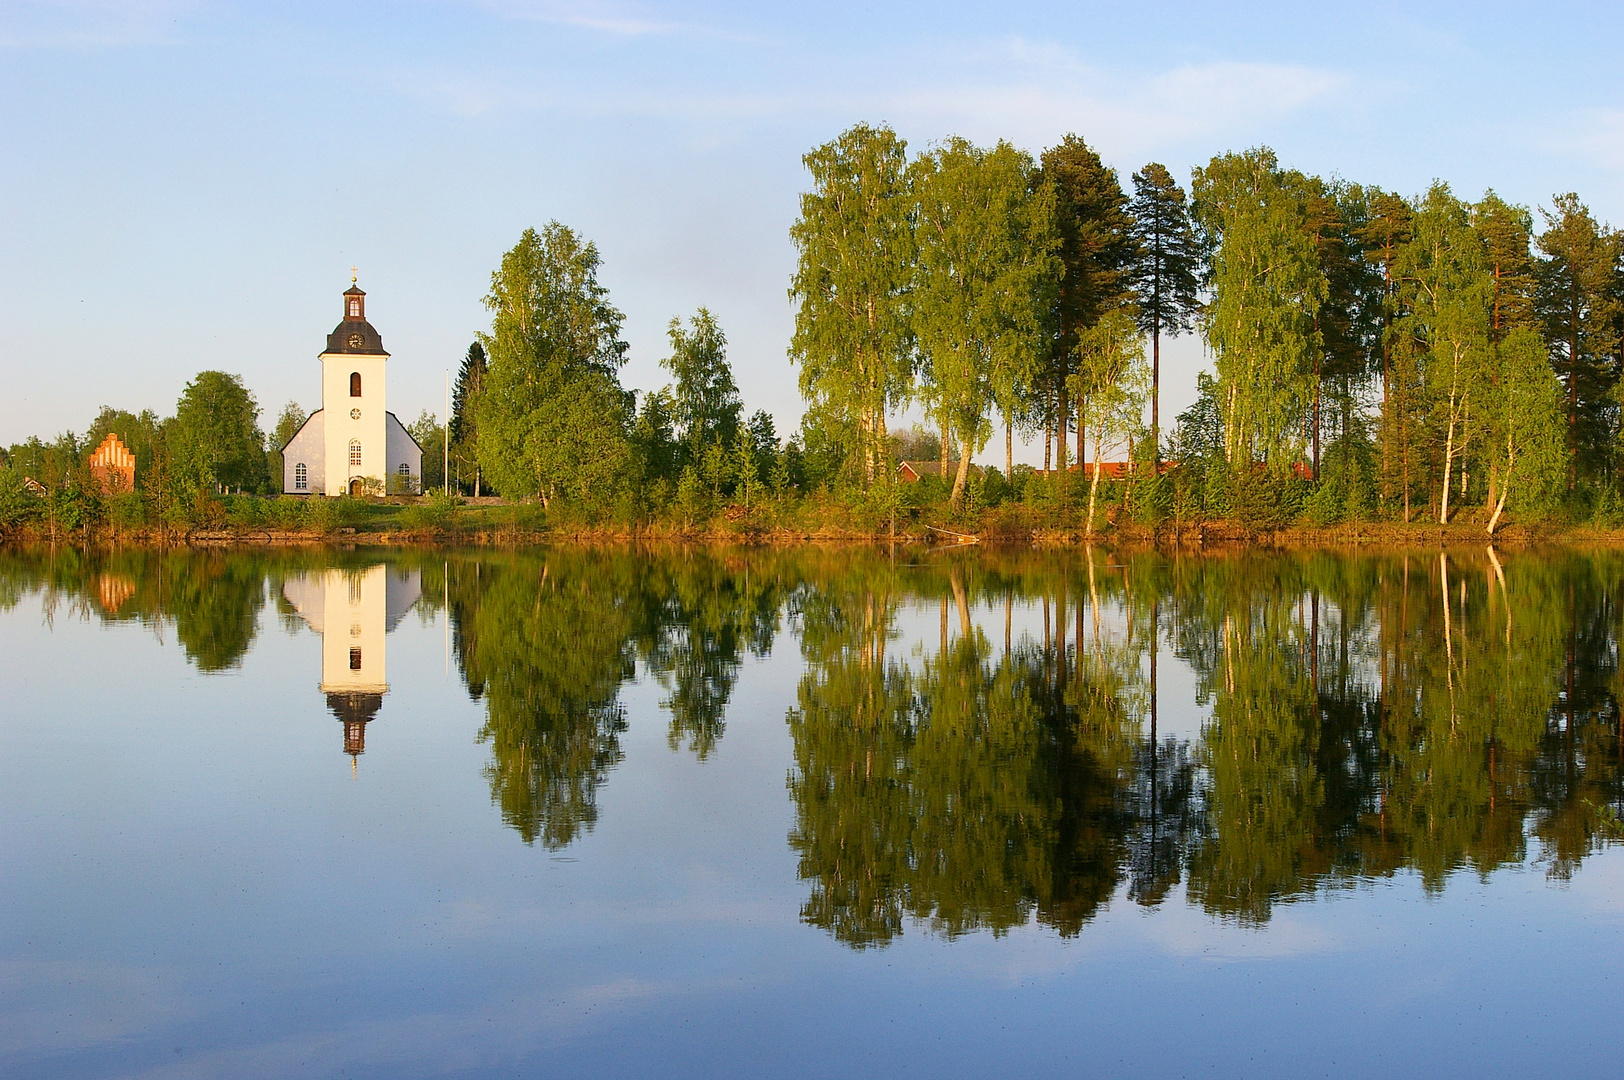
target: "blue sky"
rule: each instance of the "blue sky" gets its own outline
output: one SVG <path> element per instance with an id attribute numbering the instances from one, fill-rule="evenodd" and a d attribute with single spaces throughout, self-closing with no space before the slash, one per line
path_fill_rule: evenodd
<path id="1" fill-rule="evenodd" d="M 408 422 L 422 408 L 443 413 L 443 376 L 489 319 L 481 304 L 493 267 L 523 229 L 556 218 L 598 243 L 612 300 L 627 314 L 627 386 L 661 386 L 666 322 L 705 304 L 721 319 L 747 407 L 771 409 L 786 434 L 802 408 L 785 350 L 794 316 L 785 292 L 795 257 L 786 235 L 806 180 L 799 156 L 858 120 L 890 123 L 917 149 L 952 133 L 987 143 L 1002 136 L 1035 153 L 1075 130 L 1123 175 L 1155 159 L 1180 178 L 1216 153 L 1267 143 L 1293 167 L 1415 194 L 1436 176 L 1470 197 L 1489 187 L 1532 207 L 1575 189 L 1601 218 L 1624 224 L 1624 9 L 1616 5 L 1378 4 L 1340 5 L 838 3 L 813 6 L 661 3 L 433 2 L 245 5 L 199 2 L 0 3 L 0 444 L 87 426 L 102 403 L 170 412 L 185 381 L 204 367 L 240 373 L 271 419 L 288 399 L 318 406 L 318 355 L 354 263 L 391 359 L 390 407 Z M 1189 339 L 1168 350 L 1164 417 L 1188 401 L 1201 345 Z"/>

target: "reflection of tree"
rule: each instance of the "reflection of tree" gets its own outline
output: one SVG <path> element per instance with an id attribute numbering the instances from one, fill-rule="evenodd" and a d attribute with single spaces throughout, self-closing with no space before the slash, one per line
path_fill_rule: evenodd
<path id="1" fill-rule="evenodd" d="M 1007 929 L 1026 920 L 1046 883 L 1044 864 L 1051 840 L 1054 802 L 1051 773 L 1042 766 L 1049 735 L 1017 669 L 987 665 L 985 640 L 973 636 L 926 663 L 918 675 L 885 658 L 873 627 L 851 650 L 804 677 L 789 723 L 796 748 L 796 769 L 790 784 L 798 815 L 790 845 L 799 853 L 801 875 L 814 883 L 802 917 L 852 945 L 884 944 L 899 932 L 907 915 L 950 937 L 975 928 Z"/>
<path id="2" fill-rule="evenodd" d="M 64 600 L 81 613 L 107 623 L 135 623 L 160 630 L 171 625 L 189 660 L 201 671 L 223 671 L 238 665 L 257 636 L 260 610 L 265 606 L 265 577 L 272 564 L 262 555 L 220 551 L 158 551 L 144 550 L 82 551 L 66 548 L 43 554 L 11 552 L 0 558 L 0 597 L 39 588 L 44 594 L 48 611 Z"/>
<path id="3" fill-rule="evenodd" d="M 239 664 L 257 634 L 259 612 L 264 603 L 264 570 L 250 561 L 230 557 L 224 553 L 210 552 L 167 567 L 169 587 L 166 605 L 175 618 L 176 636 L 190 659 L 203 671 L 219 671 Z"/>
<path id="4" fill-rule="evenodd" d="M 781 594 L 777 573 L 753 570 L 751 557 L 727 558 L 715 553 L 685 554 L 681 559 L 657 560 L 645 576 L 649 593 L 645 605 L 651 624 L 646 629 L 644 655 L 651 670 L 670 694 L 661 703 L 670 712 L 669 744 L 675 752 L 684 742 L 700 761 L 712 754 L 725 728 L 725 712 L 741 670 L 744 651 L 761 657 L 771 651 Z"/>
<path id="5" fill-rule="evenodd" d="M 492 762 L 485 773 L 504 820 L 530 844 L 539 839 L 550 850 L 568 845 L 597 821 L 596 791 L 622 756 L 618 737 L 626 726 L 618 688 L 634 674 L 630 640 L 634 614 L 624 597 L 633 590 L 625 561 L 593 558 L 588 552 L 550 552 L 542 560 L 485 561 L 477 573 L 460 574 L 454 585 L 453 610 L 462 626 L 460 664 L 470 686 L 483 685 L 488 714 L 479 738 L 492 746 Z"/>
<path id="6" fill-rule="evenodd" d="M 980 927 L 1000 933 L 1035 916 L 1065 933 L 1075 933 L 1110 896 L 1120 878 L 1124 835 L 1121 787 L 1131 754 L 1120 706 L 1093 671 L 1071 688 L 1049 650 L 1033 647 L 1004 652 L 996 659 L 984 636 L 970 627 L 966 587 L 955 572 L 947 583 L 959 615 L 959 636 L 914 669 L 884 652 L 893 631 L 890 592 L 855 594 L 836 588 L 802 603 L 803 650 L 813 655 L 789 718 L 797 762 L 790 784 L 798 821 L 790 839 L 812 891 L 802 917 L 855 946 L 887 943 L 911 917 L 949 938 Z"/>
<path id="7" fill-rule="evenodd" d="M 1600 808 L 1623 814 L 1620 646 L 1624 556 L 1617 553 L 1238 554 L 1204 558 L 1095 552 L 946 554 L 927 558 L 855 551 L 549 551 L 492 555 L 391 555 L 422 573 L 422 610 L 449 603 L 457 661 L 473 697 L 485 700 L 490 790 L 504 817 L 527 841 L 562 847 L 590 829 L 626 723 L 618 692 L 638 661 L 664 688 L 670 740 L 704 758 L 716 750 L 746 654 L 765 655 L 783 615 L 794 629 L 806 670 L 787 720 L 794 743 L 792 843 L 809 890 L 803 917 L 853 945 L 884 944 L 914 919 L 944 935 L 1038 923 L 1075 934 L 1121 890 L 1138 903 L 1157 904 L 1179 889 L 1217 916 L 1264 921 L 1275 903 L 1407 869 L 1434 892 L 1460 871 L 1485 875 L 1533 857 L 1561 879 L 1607 838 Z M 174 630 L 192 662 L 205 671 L 232 666 L 253 644 L 269 581 L 313 569 L 377 560 L 344 552 L 0 551 L 0 606 L 40 594 L 47 612 Z M 1151 674 L 1163 644 L 1194 672 L 1208 723 L 1193 745 L 1163 738 Z M 920 601 L 941 612 L 940 648 L 899 649 L 897 612 Z M 1012 635 L 1009 612 L 1029 604 L 1042 634 Z M 369 702 L 333 706 L 359 733 Z"/>

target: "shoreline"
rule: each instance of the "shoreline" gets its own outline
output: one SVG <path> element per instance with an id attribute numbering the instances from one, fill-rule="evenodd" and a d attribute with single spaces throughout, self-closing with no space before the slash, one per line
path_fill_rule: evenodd
<path id="1" fill-rule="evenodd" d="M 1480 547 L 1490 546 L 1519 549 L 1542 546 L 1577 548 L 1624 545 L 1624 529 L 1574 528 L 1544 530 L 1510 524 L 1489 537 L 1480 525 L 1371 522 L 1322 527 L 1304 526 L 1256 530 L 1230 521 L 1206 521 L 1194 524 L 1166 522 L 1155 528 L 1114 527 L 1089 537 L 1080 529 L 984 530 L 975 534 L 930 527 L 881 532 L 847 529 L 798 530 L 777 528 L 673 529 L 593 529 L 504 527 L 403 529 L 346 527 L 324 531 L 228 527 L 188 530 L 104 527 L 53 534 L 46 530 L 22 528 L 0 538 L 0 548 L 65 547 L 107 549 L 353 547 L 402 548 L 519 548 L 558 545 L 619 547 L 629 545 L 762 547 L 766 548 L 902 546 L 941 549 L 969 548 L 1046 550 L 1089 547 L 1191 551 L 1268 551 Z"/>

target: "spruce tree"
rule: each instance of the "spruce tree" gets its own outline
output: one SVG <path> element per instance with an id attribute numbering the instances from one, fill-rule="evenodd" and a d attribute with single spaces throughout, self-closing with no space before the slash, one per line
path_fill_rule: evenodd
<path id="1" fill-rule="evenodd" d="M 477 340 L 468 347 L 454 386 L 450 424 L 451 452 L 460 465 L 468 465 L 474 471 L 474 493 L 477 498 L 481 492 L 477 442 L 478 430 L 477 415 L 478 403 L 483 390 L 487 367 L 487 358 L 483 345 Z"/>
<path id="2" fill-rule="evenodd" d="M 1200 250 L 1190 219 L 1187 198 L 1164 165 L 1153 162 L 1131 176 L 1135 194 L 1128 208 L 1132 219 L 1131 235 L 1138 249 L 1128 277 L 1137 295 L 1139 329 L 1151 336 L 1151 431 L 1156 462 L 1160 462 L 1159 391 L 1159 338 L 1164 331 L 1173 336 L 1192 328 L 1200 307 L 1198 298 Z"/>

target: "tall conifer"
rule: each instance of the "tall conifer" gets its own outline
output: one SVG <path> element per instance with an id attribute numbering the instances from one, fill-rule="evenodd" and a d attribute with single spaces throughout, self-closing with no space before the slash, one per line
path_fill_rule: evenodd
<path id="1" fill-rule="evenodd" d="M 1192 328 L 1199 309 L 1198 293 L 1199 245 L 1190 221 L 1186 196 L 1164 165 L 1153 162 L 1132 175 L 1134 194 L 1129 210 L 1132 219 L 1131 234 L 1138 249 L 1128 277 L 1136 292 L 1139 330 L 1150 335 L 1152 344 L 1150 405 L 1155 461 L 1160 462 L 1159 389 L 1159 340 L 1164 331 L 1173 336 Z"/>
<path id="2" fill-rule="evenodd" d="M 1611 394 L 1620 376 L 1613 362 L 1618 346 L 1618 325 L 1614 287 L 1620 256 L 1620 234 L 1597 223 L 1574 192 L 1555 197 L 1552 211 L 1541 210 L 1546 227 L 1537 240 L 1544 257 L 1538 268 L 1536 305 L 1554 366 L 1566 383 L 1570 490 L 1575 486 L 1581 464 L 1588 469 L 1605 468 L 1617 422 L 1618 404 Z"/>
<path id="3" fill-rule="evenodd" d="M 1056 300 L 1055 332 L 1048 379 L 1055 395 L 1055 423 L 1060 449 L 1058 465 L 1064 470 L 1067 459 L 1065 445 L 1071 410 L 1065 382 L 1074 369 L 1080 333 L 1095 324 L 1101 315 L 1131 301 L 1132 289 L 1129 273 L 1135 249 L 1128 203 L 1117 176 L 1080 137 L 1069 133 L 1060 143 L 1042 153 L 1039 182 L 1053 186 L 1062 270 Z M 1078 460 L 1084 455 L 1084 432 L 1078 431 Z"/>

